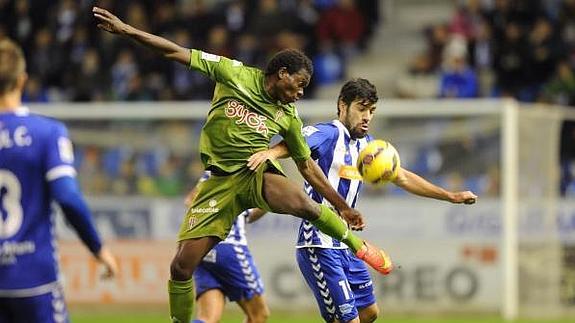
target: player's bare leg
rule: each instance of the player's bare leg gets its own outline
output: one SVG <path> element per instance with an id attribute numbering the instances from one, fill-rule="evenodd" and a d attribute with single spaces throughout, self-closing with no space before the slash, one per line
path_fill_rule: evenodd
<path id="1" fill-rule="evenodd" d="M 299 218 L 309 221 L 321 231 L 330 236 L 347 244 L 356 256 L 364 261 L 369 265 L 382 274 L 387 274 L 391 271 L 393 267 L 390 259 L 384 251 L 379 249 L 356 236 L 349 230 L 347 224 L 333 211 L 324 205 L 320 205 L 313 201 L 302 189 L 282 175 L 268 172 L 264 173 L 263 190 L 263 195 L 272 211 L 285 214 L 291 214 Z"/>
<path id="2" fill-rule="evenodd" d="M 170 280 L 168 283 L 168 287 L 170 299 L 170 313 L 172 322 L 187 323 L 191 320 L 194 300 L 193 273 L 203 258 L 220 240 L 218 237 L 210 236 L 201 238 L 182 240 L 178 245 L 176 254 L 172 261 L 170 268 Z"/>
<path id="3" fill-rule="evenodd" d="M 242 308 L 246 316 L 245 323 L 265 323 L 270 315 L 270 311 L 263 295 L 255 295 L 254 297 L 248 300 L 241 300 L 237 301 L 238 305 Z"/>
<path id="4" fill-rule="evenodd" d="M 360 317 L 355 317 L 355 318 L 349 321 L 343 322 L 342 322 L 338 320 L 335 320 L 331 323 L 359 323 L 361 322 L 359 318 Z"/>
<path id="5" fill-rule="evenodd" d="M 211 236 L 194 239 L 188 239 L 179 242 L 176 254 L 173 259 L 170 268 L 170 276 L 172 280 L 181 281 L 188 280 L 192 278 L 193 273 L 206 254 L 218 243 L 221 241 L 218 237 Z"/>
<path id="6" fill-rule="evenodd" d="M 359 319 L 361 323 L 370 323 L 375 322 L 379 315 L 379 309 L 377 305 L 378 304 L 373 304 L 369 306 L 358 310 L 359 314 Z"/>
<path id="7" fill-rule="evenodd" d="M 224 310 L 225 302 L 225 297 L 222 291 L 218 289 L 211 289 L 201 294 L 197 299 L 197 315 L 196 313 L 197 320 L 201 321 L 205 323 L 215 323 L 220 322 Z"/>

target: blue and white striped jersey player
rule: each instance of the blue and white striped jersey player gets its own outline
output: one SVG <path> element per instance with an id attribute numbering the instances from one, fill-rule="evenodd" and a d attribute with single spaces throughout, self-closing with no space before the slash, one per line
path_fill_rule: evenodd
<path id="1" fill-rule="evenodd" d="M 296 254 L 298 265 L 307 283 L 313 292 L 323 318 L 327 322 L 375 322 L 379 312 L 374 293 L 373 283 L 366 266 L 350 252 L 345 244 L 321 233 L 310 222 L 304 221 L 300 225 Z M 361 178 L 356 167 L 356 162 L 359 152 L 373 139 L 368 134 L 369 125 L 374 115 L 378 98 L 375 86 L 365 79 L 353 79 L 344 84 L 339 95 L 337 105 L 338 120 L 306 127 L 302 129 L 312 152 L 312 158 L 318 163 L 330 182 L 352 207 L 356 205 L 362 186 Z M 474 203 L 477 197 L 470 191 L 450 192 L 434 185 L 402 167 L 393 183 L 414 194 L 457 203 Z M 281 143 L 264 153 L 254 154 L 248 164 L 252 167 L 269 158 L 284 158 L 290 154 L 286 146 Z M 305 190 L 318 203 L 327 203 L 325 199 L 306 183 Z"/>
<path id="2" fill-rule="evenodd" d="M 69 321 L 59 277 L 54 229 L 54 215 L 50 203 L 55 200 L 61 207 L 66 217 L 95 258 L 104 264 L 107 270 L 105 275 L 109 277 L 117 273 L 117 265 L 111 253 L 104 247 L 91 219 L 91 214 L 78 188 L 73 165 L 73 150 L 65 126 L 56 120 L 33 114 L 21 106 L 21 97 L 26 78 L 24 55 L 18 45 L 8 39 L 0 40 L 0 323 L 52 323 Z"/>
<path id="3" fill-rule="evenodd" d="M 237 217 L 226 239 L 218 243 L 203 259 L 194 273 L 197 314 L 193 323 L 220 322 L 223 313 L 226 298 L 238 304 L 246 316 L 246 322 L 255 323 L 265 323 L 269 315 L 269 309 L 264 297 L 264 290 L 260 275 L 247 244 L 245 228 L 246 221 L 252 223 L 267 213 L 263 209 L 254 208 L 245 211 Z M 198 185 L 209 178 L 211 171 L 205 171 L 195 188 L 186 197 L 185 205 L 190 206 L 197 193 Z"/>

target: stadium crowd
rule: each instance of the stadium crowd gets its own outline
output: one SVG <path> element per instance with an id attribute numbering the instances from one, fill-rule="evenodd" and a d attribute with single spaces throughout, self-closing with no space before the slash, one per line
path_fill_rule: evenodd
<path id="1" fill-rule="evenodd" d="M 21 44 L 28 57 L 30 78 L 24 98 L 25 102 L 178 100 L 207 99 L 211 97 L 213 85 L 208 79 L 174 63 L 164 62 L 144 49 L 97 31 L 91 9 L 94 4 L 109 9 L 121 16 L 131 25 L 168 38 L 184 46 L 204 49 L 209 52 L 238 59 L 248 65 L 261 67 L 270 54 L 284 48 L 299 48 L 315 59 L 317 72 L 315 84 L 324 84 L 344 78 L 345 62 L 366 47 L 378 19 L 377 1 L 358 0 L 188 0 L 155 1 L 151 0 L 127 1 L 81 1 L 67 0 L 51 1 L 1 0 L 0 5 L 0 38 L 8 36 Z"/>
<path id="2" fill-rule="evenodd" d="M 424 30 L 425 50 L 414 57 L 405 74 L 397 83 L 396 92 L 399 97 L 475 98 L 480 97 L 513 97 L 523 102 L 539 102 L 575 106 L 575 0 L 459 0 L 450 21 L 430 26 Z M 575 122 L 565 122 L 562 128 L 561 141 L 561 169 L 562 175 L 561 194 L 575 194 Z"/>

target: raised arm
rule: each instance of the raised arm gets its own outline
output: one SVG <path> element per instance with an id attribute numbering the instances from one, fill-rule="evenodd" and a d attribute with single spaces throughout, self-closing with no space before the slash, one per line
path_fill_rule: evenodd
<path id="1" fill-rule="evenodd" d="M 414 173 L 403 168 L 400 168 L 398 175 L 393 182 L 394 184 L 415 195 L 447 201 L 457 204 L 472 204 L 476 202 L 477 197 L 472 191 L 451 192 L 433 184 Z"/>
<path id="2" fill-rule="evenodd" d="M 111 33 L 127 36 L 129 38 L 156 51 L 166 58 L 178 62 L 187 66 L 190 62 L 190 49 L 178 45 L 164 38 L 145 32 L 125 23 L 117 17 L 105 9 L 97 7 L 93 7 L 93 14 L 99 21 L 97 26 L 101 29 Z"/>

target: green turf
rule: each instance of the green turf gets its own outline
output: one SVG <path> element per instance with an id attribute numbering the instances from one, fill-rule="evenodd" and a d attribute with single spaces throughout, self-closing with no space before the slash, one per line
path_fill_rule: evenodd
<path id="1" fill-rule="evenodd" d="M 87 310 L 83 310 L 77 312 L 72 315 L 72 323 L 99 323 L 103 322 L 110 323 L 144 323 L 169 322 L 165 313 L 156 312 L 151 312 L 139 313 L 135 311 L 131 313 L 121 313 L 114 311 L 116 313 L 103 313 L 99 311 L 93 313 Z M 391 316 L 377 320 L 382 322 L 397 323 L 504 323 L 505 321 L 496 317 L 467 317 L 459 316 L 455 318 L 424 318 L 420 316 L 406 317 Z M 314 313 L 305 313 L 301 314 L 282 312 L 274 312 L 267 323 L 290 323 L 294 322 L 301 323 L 321 323 L 322 321 L 318 315 Z M 242 322 L 243 317 L 240 313 L 234 312 L 226 312 L 221 323 L 233 323 Z M 559 320 L 544 320 L 540 319 L 526 320 L 518 320 L 517 323 L 573 323 L 574 318 Z"/>

